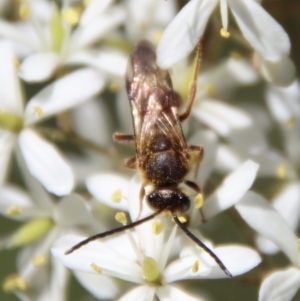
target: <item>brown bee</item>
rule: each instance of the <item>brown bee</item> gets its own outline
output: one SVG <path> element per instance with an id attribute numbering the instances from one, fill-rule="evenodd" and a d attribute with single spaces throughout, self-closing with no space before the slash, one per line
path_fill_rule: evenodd
<path id="1" fill-rule="evenodd" d="M 179 115 L 180 96 L 173 90 L 171 79 L 167 70 L 160 69 L 156 63 L 156 53 L 153 45 L 147 41 L 140 41 L 133 49 L 127 69 L 126 86 L 131 108 L 134 130 L 134 135 L 127 135 L 116 133 L 113 138 L 119 142 L 135 142 L 136 148 L 136 156 L 126 161 L 125 165 L 129 168 L 139 170 L 142 176 L 143 182 L 140 193 L 140 213 L 142 206 L 142 201 L 145 195 L 145 186 L 152 185 L 153 189 L 146 197 L 148 205 L 155 211 L 152 215 L 116 229 L 95 235 L 86 239 L 65 252 L 68 254 L 95 239 L 100 238 L 129 229 L 147 221 L 162 213 L 170 215 L 182 230 L 188 236 L 213 257 L 214 259 L 228 276 L 232 276 L 218 257 L 196 237 L 180 222 L 178 215 L 190 209 L 190 199 L 178 186 L 183 182 L 199 194 L 201 190 L 197 184 L 185 179 L 194 165 L 198 166 L 204 154 L 202 146 L 187 146 L 180 123 L 189 116 L 196 93 L 196 81 L 200 57 L 200 42 L 197 54 L 193 81 L 191 85 L 190 97 L 185 112 Z"/>

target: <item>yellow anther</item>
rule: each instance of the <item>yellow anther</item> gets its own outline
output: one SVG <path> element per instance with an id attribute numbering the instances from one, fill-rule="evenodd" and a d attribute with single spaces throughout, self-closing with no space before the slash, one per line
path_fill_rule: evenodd
<path id="1" fill-rule="evenodd" d="M 84 6 L 88 6 L 93 0 L 84 0 L 83 3 Z"/>
<path id="2" fill-rule="evenodd" d="M 41 255 L 38 255 L 34 257 L 32 261 L 32 263 L 36 266 L 41 266 L 47 263 L 47 258 L 45 256 Z"/>
<path id="3" fill-rule="evenodd" d="M 300 239 L 298 239 L 298 250 L 300 253 Z"/>
<path id="4" fill-rule="evenodd" d="M 200 192 L 199 195 L 198 193 L 194 200 L 195 206 L 198 210 L 199 209 L 203 206 L 203 196 Z"/>
<path id="5" fill-rule="evenodd" d="M 125 213 L 121 212 L 118 212 L 115 216 L 116 221 L 124 225 L 128 224 L 127 223 L 127 219 Z"/>
<path id="6" fill-rule="evenodd" d="M 215 92 L 214 85 L 212 83 L 208 83 L 204 85 L 204 89 L 208 96 L 212 97 L 213 96 L 214 96 Z"/>
<path id="7" fill-rule="evenodd" d="M 243 57 L 240 53 L 233 51 L 230 53 L 230 55 L 231 57 L 236 60 L 240 60 L 244 58 Z"/>
<path id="8" fill-rule="evenodd" d="M 163 223 L 159 221 L 155 221 L 154 223 L 153 221 L 152 228 L 152 232 L 157 235 L 158 235 L 162 232 L 163 228 Z"/>
<path id="9" fill-rule="evenodd" d="M 122 197 L 122 191 L 123 190 L 119 189 L 114 192 L 113 193 L 111 197 L 111 200 L 116 203 L 119 203 L 121 201 Z"/>
<path id="10" fill-rule="evenodd" d="M 221 36 L 225 38 L 229 38 L 230 37 L 230 33 L 224 28 L 223 27 L 220 31 Z"/>
<path id="11" fill-rule="evenodd" d="M 289 118 L 287 121 L 286 119 L 285 125 L 290 129 L 294 128 L 295 126 L 296 121 L 295 117 L 293 117 Z"/>
<path id="12" fill-rule="evenodd" d="M 53 50 L 57 52 L 59 52 L 63 43 L 64 39 L 64 28 L 63 26 L 61 13 L 57 7 L 58 6 L 54 5 L 50 20 L 50 34 L 52 45 Z"/>
<path id="13" fill-rule="evenodd" d="M 29 18 L 31 11 L 30 12 L 30 7 L 27 5 L 29 4 L 23 3 L 19 6 L 19 15 L 22 20 L 25 20 Z"/>
<path id="14" fill-rule="evenodd" d="M 153 258 L 149 257 L 145 257 L 142 263 L 142 269 L 143 275 L 146 281 L 151 282 L 156 282 L 160 277 L 160 273 L 159 268 L 157 263 Z"/>
<path id="15" fill-rule="evenodd" d="M 111 82 L 109 86 L 109 90 L 113 93 L 117 93 L 120 89 L 119 85 L 115 82 Z"/>
<path id="16" fill-rule="evenodd" d="M 79 22 L 81 14 L 83 9 L 82 7 L 77 5 L 78 6 L 69 7 L 62 10 L 62 16 L 69 24 L 73 25 L 77 25 Z"/>
<path id="17" fill-rule="evenodd" d="M 13 216 L 17 216 L 21 214 L 22 212 L 22 208 L 18 206 L 14 205 L 9 207 L 8 207 L 6 211 L 7 213 L 7 215 Z"/>
<path id="18" fill-rule="evenodd" d="M 4 281 L 2 287 L 4 291 L 8 293 L 18 289 L 19 290 L 25 291 L 27 289 L 27 285 L 24 279 L 20 277 L 17 273 L 16 273 L 9 275 Z"/>
<path id="19" fill-rule="evenodd" d="M 92 270 L 99 274 L 102 274 L 103 272 L 103 270 L 93 262 L 90 266 L 91 266 Z"/>
<path id="20" fill-rule="evenodd" d="M 154 43 L 157 44 L 158 44 L 162 36 L 162 31 L 155 31 L 154 36 Z"/>
<path id="21" fill-rule="evenodd" d="M 19 68 L 21 63 L 20 62 L 18 58 L 14 57 L 13 56 L 12 61 L 13 65 L 18 69 Z"/>
<path id="22" fill-rule="evenodd" d="M 187 221 L 187 217 L 183 215 L 179 216 L 178 217 L 179 221 L 182 223 L 186 223 Z"/>
<path id="23" fill-rule="evenodd" d="M 37 114 L 39 118 L 42 118 L 44 114 L 42 108 L 41 108 L 37 106 L 35 106 L 34 109 L 35 113 Z"/>
<path id="24" fill-rule="evenodd" d="M 277 177 L 281 179 L 285 179 L 287 175 L 287 168 L 285 164 L 283 163 L 282 163 L 277 166 L 276 175 L 279 176 Z"/>
<path id="25" fill-rule="evenodd" d="M 1 128 L 14 132 L 19 132 L 23 127 L 23 119 L 18 116 L 13 115 L 9 113 L 2 111 L 0 111 L 0 128 Z"/>
<path id="26" fill-rule="evenodd" d="M 199 262 L 200 261 L 196 260 L 192 268 L 192 272 L 194 273 L 198 272 L 199 268 Z"/>

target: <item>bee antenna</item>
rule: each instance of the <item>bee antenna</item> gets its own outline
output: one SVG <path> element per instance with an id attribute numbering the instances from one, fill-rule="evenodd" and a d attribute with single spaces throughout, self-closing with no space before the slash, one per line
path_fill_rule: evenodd
<path id="1" fill-rule="evenodd" d="M 96 234 L 87 238 L 88 239 L 83 240 L 66 251 L 65 254 L 66 255 L 70 254 L 76 250 L 89 243 L 90 242 L 100 238 L 102 238 L 130 229 L 152 219 L 156 216 L 160 214 L 163 210 L 159 210 L 148 216 L 144 218 L 126 225 L 104 232 Z"/>
<path id="2" fill-rule="evenodd" d="M 210 249 L 202 242 L 195 236 L 183 225 L 178 218 L 177 214 L 173 212 L 172 214 L 174 219 L 174 220 L 181 230 L 190 238 L 199 246 L 207 252 L 216 262 L 224 272 L 227 276 L 232 277 L 232 275 L 225 266 L 216 254 Z"/>

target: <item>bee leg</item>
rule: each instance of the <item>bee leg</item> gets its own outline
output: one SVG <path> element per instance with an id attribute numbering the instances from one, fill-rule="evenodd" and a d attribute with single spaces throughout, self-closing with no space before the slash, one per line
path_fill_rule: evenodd
<path id="1" fill-rule="evenodd" d="M 139 208 L 139 212 L 137 217 L 135 221 L 137 221 L 141 218 L 140 217 L 143 207 L 143 202 L 142 202 L 145 195 L 145 185 L 143 184 L 140 190 L 139 197 L 140 204 Z"/>
<path id="2" fill-rule="evenodd" d="M 135 137 L 134 135 L 119 133 L 114 133 L 113 138 L 113 140 L 119 143 L 134 143 L 135 141 Z"/>
<path id="3" fill-rule="evenodd" d="M 201 63 L 202 49 L 202 38 L 201 38 L 198 44 L 196 56 L 194 64 L 193 78 L 190 84 L 189 98 L 187 104 L 186 109 L 184 113 L 180 114 L 179 118 L 181 122 L 185 120 L 185 119 L 189 117 L 196 95 L 197 89 L 197 79 L 199 71 L 200 63 Z"/>
<path id="4" fill-rule="evenodd" d="M 136 157 L 133 157 L 129 159 L 124 162 L 125 167 L 127 167 L 129 169 L 135 169 L 137 168 L 136 163 Z"/>
<path id="5" fill-rule="evenodd" d="M 193 159 L 196 164 L 195 168 L 195 172 L 194 177 L 196 178 L 200 163 L 201 162 L 204 155 L 204 148 L 201 146 L 196 145 L 192 145 L 190 146 L 189 147 L 189 151 Z"/>

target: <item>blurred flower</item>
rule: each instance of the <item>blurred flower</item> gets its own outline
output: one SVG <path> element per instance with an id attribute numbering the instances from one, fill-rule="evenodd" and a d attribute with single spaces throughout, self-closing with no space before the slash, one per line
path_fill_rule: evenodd
<path id="1" fill-rule="evenodd" d="M 295 76 L 295 67 L 289 58 L 290 48 L 290 42 L 288 36 L 280 25 L 254 0 L 191 0 L 182 9 L 166 29 L 159 43 L 157 51 L 157 61 L 159 66 L 163 68 L 169 68 L 177 62 L 188 55 L 194 48 L 198 42 L 204 31 L 209 18 L 218 3 L 220 4 L 222 23 L 221 35 L 227 39 L 230 35 L 228 28 L 228 6 L 230 7 L 235 19 L 245 38 L 255 50 L 258 65 L 266 79 L 279 85 L 289 85 L 293 80 Z"/>
<path id="2" fill-rule="evenodd" d="M 74 183 L 74 175 L 69 165 L 57 149 L 51 144 L 39 135 L 34 128 L 35 124 L 62 111 L 69 109 L 87 100 L 99 92 L 104 87 L 104 82 L 97 72 L 91 69 L 82 69 L 64 77 L 49 85 L 43 89 L 29 100 L 24 109 L 24 98 L 14 63 L 14 56 L 10 43 L 6 41 L 0 41 L 0 63 L 1 67 L 0 72 L 0 101 L 1 127 L 0 136 L 1 164 L 1 173 L 0 178 L 2 183 L 6 179 L 11 155 L 14 150 L 20 149 L 29 170 L 49 191 L 59 195 L 67 194 L 73 189 Z"/>

